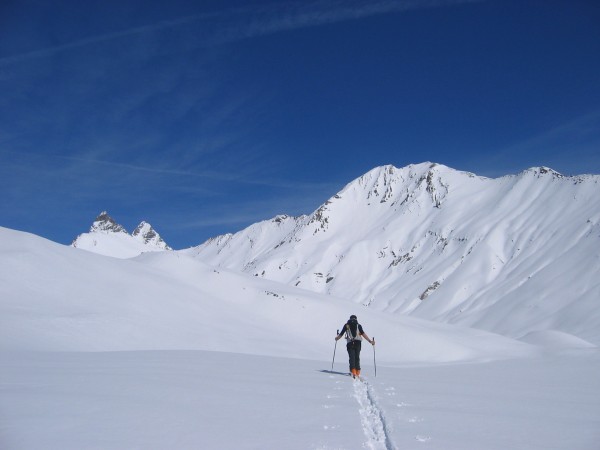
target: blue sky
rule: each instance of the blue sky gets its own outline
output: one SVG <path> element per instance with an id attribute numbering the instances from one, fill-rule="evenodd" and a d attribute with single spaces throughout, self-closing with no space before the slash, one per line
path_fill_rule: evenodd
<path id="1" fill-rule="evenodd" d="M 600 173 L 600 3 L 593 1 L 456 1 L 452 0 L 310 1 L 179 1 L 13 0 L 0 4 L 0 226 L 28 231 L 68 245 L 80 232 L 86 232 L 96 215 L 105 209 L 130 231 L 142 220 L 149 221 L 174 249 L 196 245 L 217 234 L 236 231 L 277 214 L 308 214 L 354 178 L 379 165 L 392 164 L 398 167 L 429 160 L 492 178 L 543 164 L 565 174 Z"/>

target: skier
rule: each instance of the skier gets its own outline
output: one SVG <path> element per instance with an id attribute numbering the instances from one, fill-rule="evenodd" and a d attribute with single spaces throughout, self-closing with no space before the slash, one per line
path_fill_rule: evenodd
<path id="1" fill-rule="evenodd" d="M 375 345 L 375 341 L 370 339 L 366 333 L 363 330 L 362 326 L 358 323 L 356 315 L 351 315 L 350 318 L 342 328 L 340 332 L 335 338 L 336 342 L 345 335 L 347 342 L 347 349 L 349 357 L 349 361 L 350 371 L 354 379 L 360 375 L 361 368 L 360 365 L 360 359 L 361 343 L 363 336 L 371 345 Z"/>

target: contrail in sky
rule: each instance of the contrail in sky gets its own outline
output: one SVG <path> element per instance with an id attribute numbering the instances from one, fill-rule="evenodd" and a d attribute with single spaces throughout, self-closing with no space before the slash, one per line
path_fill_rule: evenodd
<path id="1" fill-rule="evenodd" d="M 224 38 L 225 42 L 243 39 L 285 31 L 360 19 L 366 17 L 388 13 L 398 13 L 411 10 L 429 9 L 468 3 L 478 3 L 485 0 L 386 0 L 366 2 L 351 2 L 339 0 L 334 2 L 328 1 L 313 3 L 308 7 L 304 4 L 293 4 L 275 5 L 271 7 L 267 14 L 244 27 L 238 27 L 227 30 L 230 34 Z"/>
<path id="2" fill-rule="evenodd" d="M 82 39 L 69 43 L 28 52 L 16 55 L 0 58 L 0 63 L 7 64 L 35 58 L 50 56 L 63 51 L 83 47 L 92 44 L 100 43 L 113 40 L 120 38 L 171 28 L 184 24 L 209 19 L 225 13 L 208 13 L 206 14 L 192 16 L 166 21 L 162 21 L 154 24 L 137 27 Z"/>
<path id="3" fill-rule="evenodd" d="M 212 170 L 186 170 L 163 167 L 155 167 L 144 165 L 120 162 L 83 156 L 74 156 L 51 154 L 45 154 L 32 152 L 14 151 L 4 149 L 0 149 L 0 154 L 12 154 L 23 157 L 48 158 L 74 162 L 89 165 L 94 165 L 112 167 L 129 171 L 145 172 L 159 175 L 192 177 L 210 180 L 215 180 L 225 182 L 234 182 L 246 185 L 267 186 L 281 188 L 289 188 L 300 189 L 313 188 L 316 186 L 329 186 L 329 183 L 314 183 L 292 182 L 285 180 L 274 180 L 271 178 L 264 178 L 252 179 L 227 172 L 220 172 Z"/>
<path id="4" fill-rule="evenodd" d="M 60 52 L 127 37 L 169 29 L 184 25 L 220 18 L 228 19 L 231 23 L 220 30 L 214 30 L 201 44 L 205 45 L 220 44 L 291 30 L 317 26 L 358 19 L 375 15 L 421 9 L 429 9 L 468 3 L 477 3 L 484 0 L 384 0 L 371 2 L 319 1 L 307 4 L 302 2 L 275 3 L 263 6 L 229 9 L 189 16 L 90 37 L 64 44 L 0 58 L 0 64 L 5 65 L 32 59 L 47 57 Z"/>

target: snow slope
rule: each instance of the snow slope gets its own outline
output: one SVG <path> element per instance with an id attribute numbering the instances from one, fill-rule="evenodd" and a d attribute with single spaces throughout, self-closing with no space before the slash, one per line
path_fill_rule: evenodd
<path id="1" fill-rule="evenodd" d="M 466 328 L 458 328 L 401 316 L 391 316 L 333 298 L 244 274 L 215 269 L 191 257 L 171 252 L 152 252 L 130 260 L 107 257 L 57 244 L 29 234 L 0 228 L 0 350 L 91 351 L 187 349 L 236 352 L 276 356 L 321 359 L 329 357 L 336 331 L 352 312 L 358 315 L 367 330 L 376 328 L 378 337 L 387 342 L 411 342 L 411 346 L 381 345 L 381 360 L 391 364 L 422 361 L 462 361 L 531 354 L 531 346 L 492 334 Z"/>
<path id="2" fill-rule="evenodd" d="M 398 169 L 392 166 L 379 167 L 353 181 L 309 216 L 294 218 L 283 216 L 253 225 L 233 235 L 220 236 L 184 252 L 215 266 L 238 270 L 264 278 L 347 299 L 380 311 L 406 314 L 427 319 L 479 328 L 518 338 L 530 334 L 549 330 L 573 336 L 596 345 L 600 343 L 600 206 L 600 177 L 596 175 L 565 177 L 545 167 L 533 168 L 516 175 L 491 180 L 436 164 L 424 163 Z"/>

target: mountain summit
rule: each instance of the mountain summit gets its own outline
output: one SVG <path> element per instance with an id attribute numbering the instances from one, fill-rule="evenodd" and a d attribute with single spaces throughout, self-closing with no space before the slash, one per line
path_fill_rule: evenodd
<path id="1" fill-rule="evenodd" d="M 90 232 L 81 234 L 73 241 L 72 246 L 78 248 L 109 256 L 120 258 L 129 258 L 137 256 L 143 252 L 154 251 L 172 250 L 148 222 L 142 221 L 130 236 L 127 230 L 119 224 L 104 210 L 95 220 L 90 228 Z"/>
<path id="2" fill-rule="evenodd" d="M 95 220 L 90 228 L 91 233 L 97 232 L 116 233 L 127 233 L 126 229 L 122 226 L 117 223 L 106 211 L 102 211 Z"/>
<path id="3" fill-rule="evenodd" d="M 146 245 L 154 246 L 164 250 L 171 250 L 171 249 L 156 231 L 152 227 L 148 222 L 142 221 L 136 228 L 131 235 L 135 238 Z"/>

